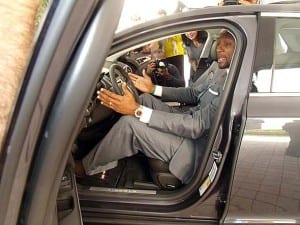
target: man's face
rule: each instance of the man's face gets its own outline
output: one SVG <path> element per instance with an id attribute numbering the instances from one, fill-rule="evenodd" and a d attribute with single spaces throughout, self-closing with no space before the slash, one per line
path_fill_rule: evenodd
<path id="1" fill-rule="evenodd" d="M 152 59 L 164 59 L 165 57 L 164 51 L 160 48 L 159 43 L 160 42 L 154 42 L 150 44 L 151 54 Z"/>
<path id="2" fill-rule="evenodd" d="M 167 68 L 157 68 L 157 71 L 158 75 L 162 76 L 166 76 L 168 73 L 167 72 Z"/>
<path id="3" fill-rule="evenodd" d="M 161 60 L 159 59 L 164 59 L 165 57 L 164 51 L 161 49 L 154 49 L 156 50 L 151 50 L 151 55 L 152 59 L 157 59 Z"/>
<path id="4" fill-rule="evenodd" d="M 218 39 L 217 42 L 217 52 L 218 64 L 220 68 L 228 68 L 231 62 L 232 58 L 235 48 L 235 41 L 233 37 L 228 33 L 222 33 Z"/>

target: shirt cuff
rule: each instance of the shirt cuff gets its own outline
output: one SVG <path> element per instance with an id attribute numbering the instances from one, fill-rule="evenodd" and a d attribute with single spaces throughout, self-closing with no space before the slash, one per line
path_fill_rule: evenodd
<path id="1" fill-rule="evenodd" d="M 144 106 L 143 105 L 141 109 L 142 113 L 142 114 L 140 118 L 138 119 L 142 122 L 145 123 L 149 123 L 150 121 L 150 120 L 152 113 L 153 110 L 150 108 Z"/>
<path id="2" fill-rule="evenodd" d="M 159 85 L 155 85 L 154 90 L 153 96 L 154 95 L 160 97 L 162 96 L 162 86 Z"/>

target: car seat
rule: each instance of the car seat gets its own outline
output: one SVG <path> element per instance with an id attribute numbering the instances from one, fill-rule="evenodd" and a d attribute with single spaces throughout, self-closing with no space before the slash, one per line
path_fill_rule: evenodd
<path id="1" fill-rule="evenodd" d="M 161 189 L 166 190 L 173 190 L 181 186 L 182 184 L 182 182 L 169 171 L 169 163 L 162 161 L 158 159 L 150 158 L 148 160 L 150 168 L 150 173 L 152 177 L 154 184 L 160 187 Z"/>
<path id="2" fill-rule="evenodd" d="M 172 174 L 169 170 L 169 163 L 161 161 L 162 160 L 151 158 L 148 159 L 150 169 L 150 173 L 152 177 L 154 184 L 160 187 L 161 189 L 166 190 L 173 190 L 181 186 L 182 186 L 182 182 Z M 209 60 L 210 58 L 213 63 L 217 60 L 217 54 L 216 50 L 217 46 L 217 42 L 218 41 L 215 40 L 211 41 L 211 46 L 209 52 Z M 193 86 L 197 85 L 199 84 L 196 80 Z"/>

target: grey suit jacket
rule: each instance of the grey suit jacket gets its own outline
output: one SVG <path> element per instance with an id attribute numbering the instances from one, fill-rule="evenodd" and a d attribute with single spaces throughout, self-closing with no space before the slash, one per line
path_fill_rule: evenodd
<path id="1" fill-rule="evenodd" d="M 198 166 L 199 161 L 204 145 L 203 133 L 211 127 L 219 102 L 223 89 L 224 83 L 226 79 L 226 69 L 219 69 L 218 65 L 215 61 L 208 69 L 192 87 L 188 88 L 177 88 L 163 87 L 162 100 L 169 101 L 175 101 L 191 105 L 195 105 L 185 112 L 183 113 L 171 113 L 155 110 L 153 112 L 149 124 L 149 126 L 162 131 L 184 137 L 183 141 L 170 162 L 169 167 L 171 172 L 185 183 L 189 182 Z"/>

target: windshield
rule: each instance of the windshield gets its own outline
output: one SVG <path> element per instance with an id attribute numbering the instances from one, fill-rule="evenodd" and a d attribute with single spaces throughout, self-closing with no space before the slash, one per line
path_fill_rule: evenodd
<path id="1" fill-rule="evenodd" d="M 218 3 L 224 2 L 224 0 L 150 0 L 124 0 L 124 6 L 118 27 L 116 33 L 133 26 L 163 16 L 199 8 L 202 8 L 210 6 L 218 6 Z M 255 4 L 268 4 L 278 2 L 287 2 L 292 0 L 257 0 Z M 248 0 L 237 0 L 240 2 L 248 2 Z"/>
<path id="2" fill-rule="evenodd" d="M 201 8 L 209 6 L 217 6 L 219 0 L 197 0 L 199 1 L 191 0 L 150 0 L 152 1 L 146 0 L 124 0 L 124 6 L 118 28 L 116 32 L 120 32 L 120 31 L 135 25 L 151 20 L 155 19 L 162 16 L 169 15 L 186 11 L 197 8 Z"/>

